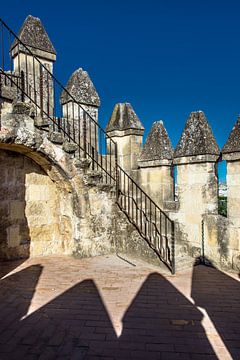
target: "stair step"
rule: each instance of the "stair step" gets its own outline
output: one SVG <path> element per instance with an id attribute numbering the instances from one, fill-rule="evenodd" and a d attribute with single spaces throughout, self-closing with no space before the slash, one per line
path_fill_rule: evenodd
<path id="1" fill-rule="evenodd" d="M 41 116 L 36 116 L 34 119 L 34 125 L 38 128 L 42 129 L 49 128 L 50 124 L 49 125 L 49 120 L 45 118 L 39 117 Z"/>
<path id="2" fill-rule="evenodd" d="M 64 151 L 70 154 L 72 154 L 76 152 L 78 148 L 78 145 L 75 143 L 70 142 L 66 140 L 65 140 L 63 144 L 63 147 L 62 147 Z"/>
<path id="3" fill-rule="evenodd" d="M 62 145 L 64 141 L 62 133 L 54 131 L 51 131 L 49 134 L 48 138 L 52 143 Z"/>

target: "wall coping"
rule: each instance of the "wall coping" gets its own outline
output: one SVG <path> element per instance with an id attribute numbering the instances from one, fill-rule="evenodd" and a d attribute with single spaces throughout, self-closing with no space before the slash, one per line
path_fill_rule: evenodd
<path id="1" fill-rule="evenodd" d="M 228 161 L 236 161 L 240 160 L 240 152 L 233 152 L 229 153 L 223 153 L 222 155 L 222 159 Z"/>
<path id="2" fill-rule="evenodd" d="M 204 155 L 199 155 L 182 157 L 178 157 L 173 159 L 173 164 L 176 165 L 190 164 L 190 163 L 194 164 L 195 163 L 199 163 L 216 162 L 219 158 L 219 156 L 217 155 L 208 154 Z"/>
<path id="3" fill-rule="evenodd" d="M 158 160 L 138 160 L 137 163 L 140 169 L 141 168 L 159 167 L 164 166 L 171 166 L 172 164 L 172 160 L 166 159 L 160 159 L 162 160 L 156 159 Z"/>

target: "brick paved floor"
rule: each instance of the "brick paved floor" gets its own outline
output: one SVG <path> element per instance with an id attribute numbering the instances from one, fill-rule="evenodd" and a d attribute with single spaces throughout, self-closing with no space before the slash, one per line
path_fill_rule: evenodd
<path id="1" fill-rule="evenodd" d="M 113 359 L 165 360 L 177 359 L 186 360 L 240 359 L 240 285 L 238 276 L 224 273 L 209 267 L 199 266 L 187 271 L 180 272 L 175 276 L 141 262 L 135 262 L 135 267 L 114 256 L 105 256 L 90 259 L 78 260 L 66 257 L 51 257 L 30 259 L 24 262 L 18 261 L 1 263 L 0 272 L 1 276 L 0 287 L 0 360 L 24 359 L 28 360 L 63 359 L 82 360 Z"/>

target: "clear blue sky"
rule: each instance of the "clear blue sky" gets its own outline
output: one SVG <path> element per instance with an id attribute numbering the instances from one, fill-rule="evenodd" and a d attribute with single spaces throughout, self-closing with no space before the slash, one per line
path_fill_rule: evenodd
<path id="1" fill-rule="evenodd" d="M 40 17 L 57 51 L 55 70 L 56 77 L 65 84 L 71 74 L 76 68 L 81 67 L 88 71 L 101 97 L 100 123 L 105 127 L 115 103 L 127 101 L 131 103 L 146 129 L 146 135 L 153 121 L 163 119 L 174 146 L 177 144 L 189 113 L 196 110 L 204 111 L 212 127 L 219 146 L 223 146 L 240 112 L 240 96 L 239 92 L 240 76 L 240 2 L 232 0 L 225 1 L 154 0 L 124 0 L 120 1 L 106 0 L 76 1 L 70 0 L 64 3 L 50 0 L 32 1 L 27 0 L 21 1 L 12 0 L 1 2 L 1 16 L 16 33 L 28 14 Z M 225 176 L 222 169 L 220 175 Z"/>

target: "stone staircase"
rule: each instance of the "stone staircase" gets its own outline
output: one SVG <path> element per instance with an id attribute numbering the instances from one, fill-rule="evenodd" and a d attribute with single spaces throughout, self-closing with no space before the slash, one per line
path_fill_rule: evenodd
<path id="1" fill-rule="evenodd" d="M 100 126 L 92 114 L 90 108 L 82 105 L 67 88 L 64 88 L 51 72 L 46 64 L 39 60 L 39 56 L 30 44 L 23 43 L 20 38 L 13 33 L 5 23 L 1 21 L 2 26 L 7 34 L 13 37 L 14 41 L 10 50 L 12 61 L 22 54 L 29 55 L 21 62 L 15 61 L 15 69 L 10 72 L 1 67 L 0 72 L 0 81 L 1 115 L 12 113 L 19 116 L 28 115 L 33 119 L 35 127 L 47 136 L 49 141 L 62 147 L 63 150 L 73 158 L 78 166 L 85 168 L 84 181 L 88 184 L 95 184 L 112 187 L 116 197 L 116 202 L 119 208 L 138 231 L 141 236 L 174 274 L 175 268 L 174 244 L 175 240 L 174 231 L 174 223 L 168 216 L 140 187 L 118 163 L 117 145 Z M 67 100 L 60 108 L 56 106 L 56 93 L 64 94 L 61 98 Z M 46 58 L 50 59 L 53 53 L 47 52 Z"/>

